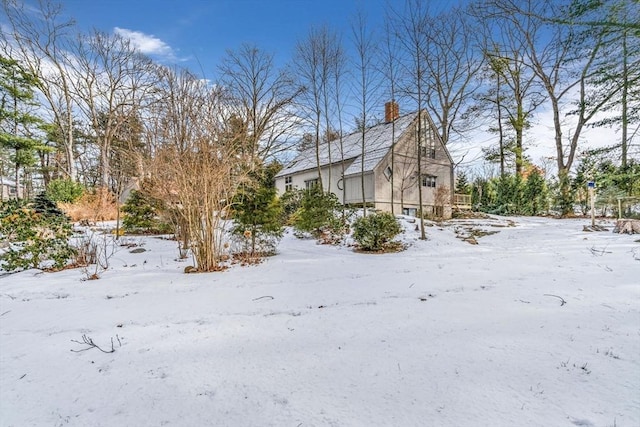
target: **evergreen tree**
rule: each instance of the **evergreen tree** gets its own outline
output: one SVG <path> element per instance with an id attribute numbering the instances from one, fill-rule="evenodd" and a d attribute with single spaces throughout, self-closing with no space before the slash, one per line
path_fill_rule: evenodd
<path id="1" fill-rule="evenodd" d="M 46 189 L 47 196 L 54 202 L 73 203 L 83 195 L 84 191 L 84 187 L 79 183 L 74 182 L 69 179 L 56 179 L 49 182 Z"/>
<path id="2" fill-rule="evenodd" d="M 471 191 L 472 201 L 472 206 L 474 210 L 486 211 L 488 207 L 491 203 L 491 191 L 488 180 L 484 178 L 476 178 L 473 183 Z"/>
<path id="3" fill-rule="evenodd" d="M 539 172 L 534 169 L 529 175 L 526 180 L 523 191 L 523 198 L 522 213 L 526 215 L 538 215 L 544 212 L 548 208 L 547 197 L 547 192 L 546 185 L 543 178 Z"/>
<path id="4" fill-rule="evenodd" d="M 33 208 L 36 213 L 51 217 L 67 217 L 58 207 L 55 202 L 54 202 L 48 197 L 46 193 L 42 192 L 37 195 L 33 201 Z"/>
<path id="5" fill-rule="evenodd" d="M 37 82 L 36 77 L 24 70 L 16 60 L 0 56 L 0 146 L 10 151 L 9 161 L 13 164 L 17 191 L 17 196 L 21 198 L 20 184 L 21 186 L 20 171 L 35 165 L 37 161 L 36 151 L 45 151 L 50 149 L 33 136 L 41 120 L 30 112 L 37 106 L 34 94 L 34 87 Z"/>
<path id="6" fill-rule="evenodd" d="M 233 230 L 234 234 L 244 236 L 249 242 L 250 255 L 254 256 L 258 253 L 269 253 L 273 251 L 283 232 L 282 217 L 282 208 L 280 204 L 274 182 L 274 177 L 281 167 L 279 164 L 273 163 L 263 168 L 255 170 L 249 173 L 250 181 L 241 185 L 235 197 L 234 212 L 234 217 L 236 224 Z"/>
<path id="7" fill-rule="evenodd" d="M 455 191 L 458 194 L 469 194 L 470 192 L 470 186 L 465 172 L 464 171 L 460 171 L 457 176 L 456 182 Z"/>
<path id="8" fill-rule="evenodd" d="M 123 223 L 123 227 L 126 232 L 161 233 L 170 232 L 170 226 L 159 219 L 159 213 L 163 208 L 163 203 L 149 196 L 143 191 L 139 191 L 133 190 L 130 194 L 122 208 L 124 214 Z"/>
<path id="9" fill-rule="evenodd" d="M 331 193 L 326 193 L 318 186 L 314 186 L 305 191 L 299 208 L 294 215 L 293 225 L 298 231 L 310 233 L 316 237 L 320 236 L 323 230 L 328 228 L 339 233 L 344 224 L 340 224 L 340 219 L 337 214 L 340 209 L 340 204 L 335 194 Z"/>
<path id="10" fill-rule="evenodd" d="M 523 183 L 520 175 L 507 175 L 495 178 L 490 182 L 495 189 L 496 195 L 491 212 L 498 214 L 519 214 L 522 212 L 523 194 Z"/>

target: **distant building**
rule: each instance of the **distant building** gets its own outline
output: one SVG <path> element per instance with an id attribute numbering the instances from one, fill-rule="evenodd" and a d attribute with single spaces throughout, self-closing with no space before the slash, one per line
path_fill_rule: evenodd
<path id="1" fill-rule="evenodd" d="M 1 195 L 0 200 L 4 200 L 13 199 L 17 198 L 18 196 L 22 197 L 22 189 L 18 189 L 15 182 L 15 181 L 2 177 L 0 179 Z"/>
<path id="2" fill-rule="evenodd" d="M 365 205 L 384 211 L 391 211 L 391 181 L 393 176 L 393 199 L 395 212 L 416 216 L 419 206 L 418 187 L 422 192 L 424 215 L 445 218 L 451 218 L 454 183 L 453 172 L 453 161 L 436 128 L 426 111 L 399 116 L 397 103 L 391 102 L 385 105 L 385 122 L 368 128 L 365 133 L 365 152 L 362 154 L 362 132 L 355 132 L 343 137 L 342 148 L 339 139 L 320 145 L 320 171 L 317 166 L 315 145 L 301 152 L 275 176 L 276 186 L 280 194 L 288 190 L 310 188 L 321 180 L 324 189 L 333 193 L 346 205 L 359 206 L 363 205 L 362 176 L 364 174 Z M 422 163 L 420 177 L 418 177 L 418 146 L 420 146 Z M 421 143 L 417 144 L 419 116 L 422 121 Z"/>

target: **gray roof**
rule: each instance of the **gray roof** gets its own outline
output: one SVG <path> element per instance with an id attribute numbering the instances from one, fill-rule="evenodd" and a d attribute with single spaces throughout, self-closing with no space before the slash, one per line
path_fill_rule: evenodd
<path id="1" fill-rule="evenodd" d="M 392 123 L 388 122 L 370 127 L 365 132 L 365 141 L 364 172 L 372 171 L 376 166 L 389 151 L 392 145 Z M 362 132 L 355 132 L 343 137 L 344 160 L 354 160 L 345 172 L 345 176 L 361 172 L 363 160 L 362 155 Z M 317 168 L 315 147 L 311 147 L 300 153 L 275 176 L 277 177 L 294 174 L 302 171 Z M 329 144 L 322 144 L 320 148 L 320 159 L 321 167 L 341 162 L 340 147 L 339 139 L 331 142 L 331 163 L 329 159 Z M 417 113 L 412 113 L 399 117 L 395 122 L 395 144 L 397 142 L 414 120 Z"/>

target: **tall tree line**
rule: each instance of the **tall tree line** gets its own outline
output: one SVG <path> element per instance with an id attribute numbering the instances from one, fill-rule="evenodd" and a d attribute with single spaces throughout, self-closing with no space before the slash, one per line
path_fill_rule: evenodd
<path id="1" fill-rule="evenodd" d="M 527 131 L 546 112 L 550 112 L 557 178 L 565 184 L 589 126 L 613 126 L 620 129 L 621 139 L 611 148 L 619 151 L 622 164 L 628 164 L 636 138 L 640 104 L 638 2 L 631 0 L 522 0 L 484 0 L 438 12 L 419 0 L 408 0 L 388 6 L 383 24 L 377 27 L 361 13 L 353 16 L 349 35 L 327 25 L 313 27 L 299 40 L 288 65 L 276 67 L 273 54 L 249 43 L 229 50 L 216 71 L 215 86 L 220 88 L 219 101 L 226 103 L 226 128 L 250 169 L 269 161 L 286 159 L 301 140 L 314 148 L 320 185 L 331 191 L 344 174 L 342 135 L 351 131 L 361 132 L 365 156 L 368 127 L 383 120 L 384 101 L 395 100 L 403 112 L 426 111 L 434 120 L 439 136 L 451 151 L 461 153 L 476 142 L 480 130 L 494 130 L 501 173 L 523 173 L 528 145 L 547 141 L 531 141 Z M 191 123 L 179 117 L 167 117 L 158 93 L 178 89 L 166 81 L 167 67 L 151 61 L 120 36 L 97 31 L 82 35 L 71 20 L 65 20 L 60 6 L 50 0 L 37 0 L 38 14 L 28 13 L 20 0 L 1 0 L 8 24 L 2 27 L 2 60 L 12 61 L 34 79 L 28 83 L 41 107 L 35 110 L 44 124 L 31 135 L 40 141 L 38 153 L 41 179 L 65 178 L 116 190 L 128 176 L 143 176 L 144 161 L 122 162 L 127 147 L 136 156 L 154 156 L 155 150 L 147 142 L 161 138 L 175 138 L 172 143 L 183 141 Z M 170 134 L 153 135 L 160 120 L 175 122 Z M 425 130 L 419 120 L 415 151 L 418 157 Z M 337 164 L 323 178 L 320 164 L 328 161 Z M 5 153 L 3 165 L 16 167 L 16 158 Z M 420 177 L 421 161 L 415 165 Z M 565 209 L 570 207 L 568 191 Z M 206 84 L 197 90 L 209 91 Z M 11 81 L 4 76 L 4 87 Z M 412 184 L 420 188 L 419 178 Z"/>

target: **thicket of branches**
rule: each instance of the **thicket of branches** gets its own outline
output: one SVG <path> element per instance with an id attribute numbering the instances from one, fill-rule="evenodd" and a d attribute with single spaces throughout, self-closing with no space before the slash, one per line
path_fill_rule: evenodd
<path id="1" fill-rule="evenodd" d="M 53 0 L 39 0 L 34 11 L 18 0 L 2 0 L 3 18 L 0 41 L 0 179 L 12 179 L 20 189 L 17 194 L 28 197 L 54 180 L 67 179 L 89 189 L 104 188 L 118 198 L 133 179 L 144 183 L 149 195 L 165 200 L 184 247 L 193 249 L 200 270 L 217 269 L 224 243 L 218 233 L 245 176 L 273 160 L 284 162 L 299 148 L 315 150 L 321 189 L 330 191 L 343 176 L 322 175 L 320 153 L 326 145 L 329 160 L 344 167 L 341 139 L 349 131 L 361 131 L 364 156 L 368 127 L 383 120 L 384 101 L 395 100 L 404 112 L 424 110 L 431 116 L 443 141 L 461 163 L 477 141 L 478 131 L 492 133 L 494 144 L 485 151 L 486 161 L 498 163 L 500 177 L 521 176 L 536 161 L 526 156 L 528 146 L 548 143 L 556 153 L 551 163 L 537 165 L 546 177 L 553 176 L 561 213 L 571 213 L 576 197 L 571 184 L 587 127 L 610 126 L 620 130 L 620 139 L 608 148 L 616 165 L 631 174 L 638 161 L 638 127 L 640 123 L 640 5 L 635 0 L 483 0 L 439 13 L 422 0 L 408 0 L 388 6 L 382 29 L 376 29 L 364 12 L 353 16 L 350 32 L 343 34 L 328 26 L 312 28 L 297 44 L 291 63 L 278 67 L 273 54 L 251 43 L 230 49 L 209 81 L 188 71 L 155 63 L 140 53 L 125 36 L 98 31 L 81 32 Z M 392 169 L 416 169 L 419 176 L 422 162 L 406 166 L 403 159 L 421 156 L 420 144 L 426 131 L 419 120 L 414 153 L 394 153 Z M 532 141 L 528 130 L 542 119 L 541 113 L 550 112 L 553 141 Z M 419 185 L 419 180 L 408 180 L 400 186 Z M 635 186 L 622 186 L 630 196 Z"/>

